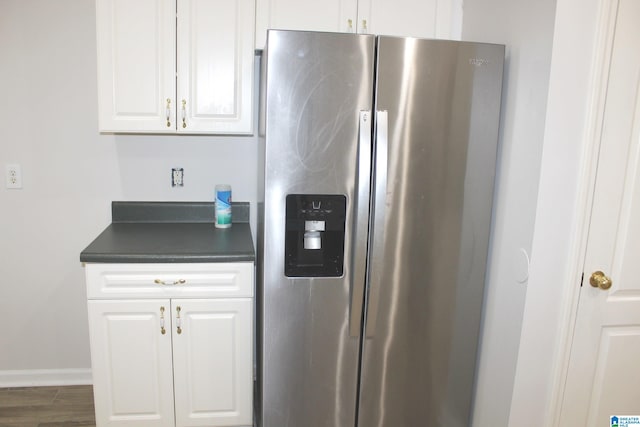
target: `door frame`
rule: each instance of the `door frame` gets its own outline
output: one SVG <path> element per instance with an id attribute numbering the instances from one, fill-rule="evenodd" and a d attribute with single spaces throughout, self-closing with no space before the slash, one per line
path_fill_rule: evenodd
<path id="1" fill-rule="evenodd" d="M 561 325 L 561 339 L 556 360 L 549 414 L 550 425 L 559 427 L 567 377 L 569 368 L 574 333 L 576 325 L 580 292 L 586 276 L 588 281 L 588 272 L 583 271 L 591 223 L 591 216 L 595 190 L 606 102 L 607 90 L 619 0 L 603 0 L 599 8 L 597 20 L 596 40 L 593 57 L 592 82 L 589 95 L 590 99 L 587 113 L 584 155 L 580 180 L 578 214 L 576 223 L 578 232 L 574 242 L 574 258 L 572 263 L 573 269 L 571 280 L 567 282 L 562 310 L 564 314 L 564 320 Z"/>
<path id="2" fill-rule="evenodd" d="M 580 293 L 596 176 L 610 58 L 618 0 L 557 0 L 556 17 L 539 194 L 533 242 L 531 267 L 510 413 L 509 426 L 557 426 L 559 422 Z M 550 212 L 556 214 L 557 218 L 549 219 Z M 558 239 L 566 239 L 566 243 L 558 243 Z M 567 178 L 560 183 L 558 178 Z"/>

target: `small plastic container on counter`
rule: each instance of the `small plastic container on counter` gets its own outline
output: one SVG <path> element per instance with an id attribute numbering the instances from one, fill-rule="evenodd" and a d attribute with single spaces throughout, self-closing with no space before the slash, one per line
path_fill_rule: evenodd
<path id="1" fill-rule="evenodd" d="M 232 191 L 230 185 L 223 184 L 221 185 L 216 185 L 215 190 L 215 228 L 229 228 L 232 224 Z"/>

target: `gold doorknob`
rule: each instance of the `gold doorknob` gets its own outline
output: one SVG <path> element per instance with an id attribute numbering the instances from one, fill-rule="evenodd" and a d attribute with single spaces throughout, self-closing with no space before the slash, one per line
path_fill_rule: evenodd
<path id="1" fill-rule="evenodd" d="M 612 285 L 612 280 L 608 277 L 601 271 L 595 271 L 590 278 L 590 283 L 592 287 L 599 288 L 603 290 L 608 290 Z"/>

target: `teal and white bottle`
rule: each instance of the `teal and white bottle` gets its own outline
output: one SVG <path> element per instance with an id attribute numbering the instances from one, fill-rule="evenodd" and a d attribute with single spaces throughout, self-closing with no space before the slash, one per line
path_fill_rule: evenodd
<path id="1" fill-rule="evenodd" d="M 229 228 L 232 224 L 232 191 L 230 185 L 216 185 L 215 190 L 216 195 L 215 202 L 215 227 L 220 228 Z"/>

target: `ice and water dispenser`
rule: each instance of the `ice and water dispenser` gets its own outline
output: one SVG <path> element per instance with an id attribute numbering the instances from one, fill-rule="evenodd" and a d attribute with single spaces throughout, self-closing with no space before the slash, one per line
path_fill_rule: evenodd
<path id="1" fill-rule="evenodd" d="M 286 196 L 285 274 L 289 277 L 338 277 L 343 275 L 346 207 L 346 197 L 342 195 L 325 195 L 291 194 Z"/>

